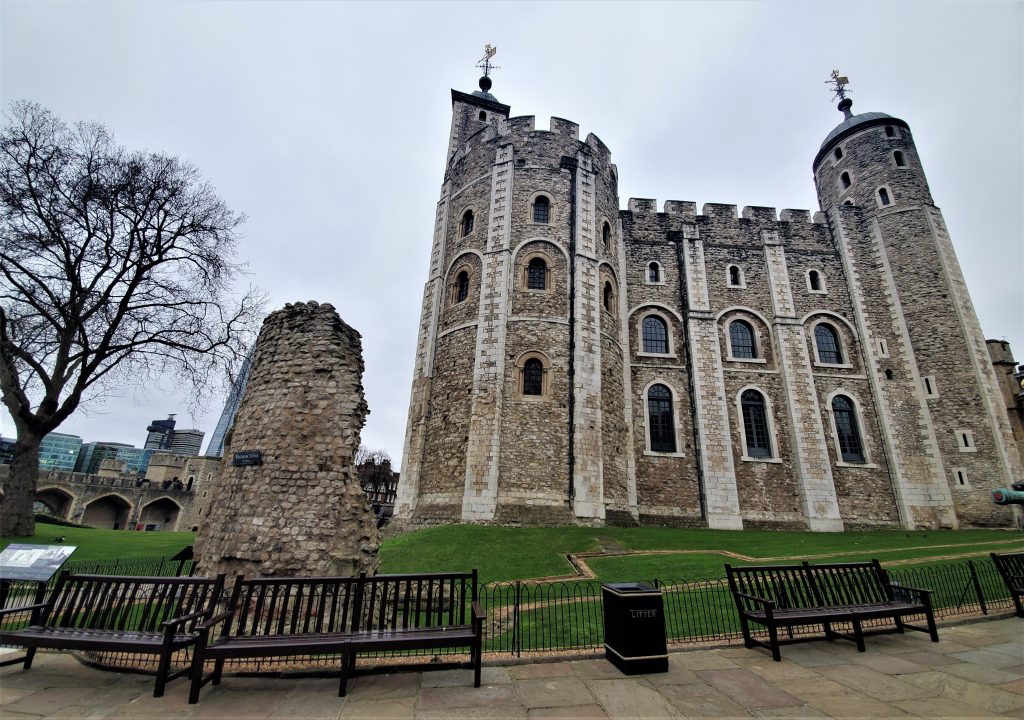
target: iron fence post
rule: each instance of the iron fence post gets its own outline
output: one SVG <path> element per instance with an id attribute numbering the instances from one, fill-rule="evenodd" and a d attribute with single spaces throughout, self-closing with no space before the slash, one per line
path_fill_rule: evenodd
<path id="1" fill-rule="evenodd" d="M 516 580 L 515 587 L 515 593 L 513 615 L 513 650 L 517 657 L 521 657 L 521 640 L 520 617 L 520 588 L 521 584 L 519 580 Z"/>
<path id="2" fill-rule="evenodd" d="M 970 575 L 978 600 L 981 611 L 984 615 L 988 614 L 987 606 L 985 602 L 982 589 L 975 565 L 972 560 L 968 560 L 968 564 Z"/>

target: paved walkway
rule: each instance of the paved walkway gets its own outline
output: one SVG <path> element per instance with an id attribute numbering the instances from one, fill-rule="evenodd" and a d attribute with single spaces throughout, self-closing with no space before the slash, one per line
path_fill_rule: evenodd
<path id="1" fill-rule="evenodd" d="M 824 641 L 783 647 L 783 663 L 773 663 L 766 652 L 733 647 L 672 653 L 669 673 L 627 677 L 602 659 L 485 667 L 482 688 L 472 689 L 470 670 L 359 676 L 344 699 L 336 697 L 338 682 L 334 678 L 282 679 L 227 677 L 219 687 L 206 686 L 199 705 L 187 706 L 187 684 L 182 678 L 171 683 L 164 698 L 152 698 L 153 677 L 105 672 L 83 666 L 66 654 L 40 653 L 30 672 L 17 666 L 0 669 L 0 718 L 148 718 L 338 720 L 365 718 L 529 718 L 743 718 L 1024 718 L 1024 620 L 1013 618 L 940 628 L 941 642 L 933 645 L 923 633 L 869 637 L 867 653 L 857 653 L 852 643 Z"/>

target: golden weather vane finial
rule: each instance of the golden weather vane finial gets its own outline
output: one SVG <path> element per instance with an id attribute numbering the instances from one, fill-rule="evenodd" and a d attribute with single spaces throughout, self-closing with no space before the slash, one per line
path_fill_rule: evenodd
<path id="1" fill-rule="evenodd" d="M 485 47 L 485 56 L 478 62 L 477 67 L 483 69 L 484 77 L 488 77 L 492 70 L 500 69 L 500 66 L 492 65 L 490 61 L 497 52 L 497 48 L 487 44 Z"/>

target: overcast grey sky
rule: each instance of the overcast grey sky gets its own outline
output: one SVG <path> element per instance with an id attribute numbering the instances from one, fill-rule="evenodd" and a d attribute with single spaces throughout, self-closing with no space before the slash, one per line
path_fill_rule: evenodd
<path id="1" fill-rule="evenodd" d="M 18 98 L 40 102 L 66 120 L 100 120 L 127 146 L 175 153 L 197 165 L 234 209 L 248 216 L 240 253 L 274 309 L 292 301 L 330 302 L 363 336 L 366 393 L 370 408 L 363 443 L 401 457 L 418 319 L 450 122 L 450 88 L 475 91 L 484 43 L 498 46 L 493 93 L 517 115 L 537 115 L 537 128 L 546 128 L 551 114 L 573 120 L 608 144 L 619 170 L 622 208 L 630 196 L 765 206 L 817 209 L 810 164 L 824 137 L 842 118 L 823 83 L 834 67 L 850 77 L 855 113 L 881 110 L 910 123 L 936 202 L 943 211 L 986 337 L 1007 338 L 1024 359 L 1024 218 L 1022 2 L 641 3 L 73 2 L 1 2 L 0 7 L 0 99 L 5 107 Z M 89 413 L 80 411 L 59 429 L 92 439 L 143 444 L 147 422 L 175 411 L 181 427 L 215 428 L 222 397 L 192 415 L 186 397 L 168 388 L 129 388 Z M 13 435 L 11 418 L 0 412 L 0 434 Z"/>

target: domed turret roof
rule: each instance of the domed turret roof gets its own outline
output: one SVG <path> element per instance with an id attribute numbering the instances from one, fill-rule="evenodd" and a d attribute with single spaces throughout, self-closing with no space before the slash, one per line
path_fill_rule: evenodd
<path id="1" fill-rule="evenodd" d="M 822 150 L 834 139 L 859 125 L 885 119 L 898 120 L 895 118 L 885 113 L 877 112 L 868 112 L 848 117 L 828 134 L 820 146 Z"/>

